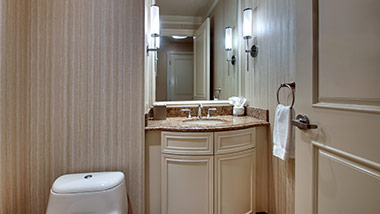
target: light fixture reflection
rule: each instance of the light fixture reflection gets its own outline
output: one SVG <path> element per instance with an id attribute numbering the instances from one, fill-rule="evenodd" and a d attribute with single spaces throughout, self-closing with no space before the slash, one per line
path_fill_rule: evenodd
<path id="1" fill-rule="evenodd" d="M 225 50 L 227 51 L 231 51 L 232 49 L 232 28 L 230 27 L 226 27 L 225 30 Z"/>
<path id="2" fill-rule="evenodd" d="M 151 36 L 154 37 L 158 37 L 160 34 L 160 30 L 159 13 L 159 6 L 154 4 L 154 5 L 151 6 Z"/>
<path id="3" fill-rule="evenodd" d="M 226 27 L 225 30 L 225 50 L 227 51 L 227 55 L 228 73 L 228 77 L 230 74 L 229 63 L 230 61 L 232 65 L 234 65 L 236 61 L 236 57 L 233 55 L 230 60 L 230 53 L 232 50 L 232 28 L 230 27 Z"/>
<path id="4" fill-rule="evenodd" d="M 186 37 L 188 36 L 177 35 L 173 35 L 172 38 L 175 39 L 179 40 L 184 39 L 188 38 Z"/>
<path id="5" fill-rule="evenodd" d="M 149 47 L 149 42 L 147 45 L 147 56 L 149 56 L 149 53 L 150 51 L 157 52 L 160 47 L 160 31 L 159 12 L 159 6 L 155 4 L 153 4 L 150 9 L 150 23 L 151 37 L 153 40 L 153 47 Z"/>

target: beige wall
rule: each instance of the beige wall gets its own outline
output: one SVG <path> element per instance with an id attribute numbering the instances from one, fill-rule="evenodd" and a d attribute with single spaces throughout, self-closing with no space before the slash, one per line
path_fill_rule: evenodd
<path id="1" fill-rule="evenodd" d="M 120 0 L 28 0 L 0 0 L 0 67 L 0 199 L 0 213 L 45 213 L 51 184 L 59 176 L 66 173 L 113 170 L 122 170 L 126 175 L 128 190 L 134 214 L 143 212 L 143 90 L 144 2 L 139 0 L 124 1 Z"/>
<path id="2" fill-rule="evenodd" d="M 257 38 L 257 44 L 259 47 L 259 54 L 256 59 L 250 58 L 250 71 L 246 73 L 246 67 L 245 54 L 242 60 L 242 65 L 243 95 L 248 98 L 250 105 L 270 110 L 270 121 L 273 129 L 273 121 L 276 104 L 276 91 L 280 83 L 293 81 L 295 73 L 295 0 L 242 0 L 242 9 L 249 7 L 256 8 L 253 17 L 253 24 L 254 34 Z M 270 154 L 270 163 L 271 167 L 270 172 L 270 213 L 275 213 L 280 214 L 284 213 L 289 214 L 294 213 L 294 160 L 284 161 L 277 159 Z M 285 104 L 290 102 L 291 96 L 284 90 L 281 97 Z M 271 131 L 269 139 L 273 139 Z"/>
<path id="3" fill-rule="evenodd" d="M 193 51 L 193 43 L 191 42 L 182 43 L 178 43 L 167 41 L 167 39 L 161 38 L 162 41 L 160 49 L 158 52 L 157 72 L 156 83 L 156 101 L 167 101 L 167 53 L 170 51 Z"/>
<path id="4" fill-rule="evenodd" d="M 224 41 L 225 33 L 225 28 L 229 26 L 233 28 L 233 50 L 230 55 L 231 57 L 233 52 L 237 56 L 238 26 L 238 15 L 237 17 L 238 9 L 238 1 L 234 0 L 220 0 L 219 2 L 210 16 L 211 18 L 211 68 L 212 82 L 211 87 L 212 94 L 215 89 L 220 87 L 222 90 L 220 95 L 220 99 L 227 99 L 232 96 L 238 96 L 238 68 L 237 64 L 238 62 L 234 65 L 230 64 L 230 76 L 228 76 L 228 65 L 226 61 L 227 57 L 227 53 L 224 48 L 225 40 Z"/>

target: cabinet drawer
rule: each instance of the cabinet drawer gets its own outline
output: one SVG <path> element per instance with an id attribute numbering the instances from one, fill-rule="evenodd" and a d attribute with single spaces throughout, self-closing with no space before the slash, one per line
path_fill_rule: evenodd
<path id="1" fill-rule="evenodd" d="M 176 154 L 197 155 L 213 155 L 213 133 L 211 132 L 198 133 L 176 132 L 161 132 L 161 149 L 163 153 L 170 154 Z"/>
<path id="2" fill-rule="evenodd" d="M 219 132 L 215 132 L 215 154 L 223 154 L 241 151 L 248 149 L 253 148 L 256 146 L 256 128 L 251 128 L 247 129 L 231 131 Z"/>

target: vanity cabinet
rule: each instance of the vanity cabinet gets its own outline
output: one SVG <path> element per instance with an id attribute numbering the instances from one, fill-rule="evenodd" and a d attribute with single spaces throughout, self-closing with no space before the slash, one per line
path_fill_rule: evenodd
<path id="1" fill-rule="evenodd" d="M 252 128 L 239 130 L 218 132 L 161 132 L 161 214 L 192 213 L 202 214 L 225 213 L 243 214 L 254 212 L 255 182 L 255 161 L 256 129 Z"/>

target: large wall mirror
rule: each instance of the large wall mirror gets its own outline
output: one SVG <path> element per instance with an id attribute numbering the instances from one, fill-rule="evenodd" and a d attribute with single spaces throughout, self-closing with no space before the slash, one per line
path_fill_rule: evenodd
<path id="1" fill-rule="evenodd" d="M 157 53 L 156 96 L 156 101 L 177 101 L 200 100 L 225 100 L 232 96 L 239 96 L 239 78 L 238 33 L 238 0 L 156 0 L 156 4 L 160 6 L 160 48 Z M 229 52 L 225 48 L 226 27 L 231 27 L 230 34 L 232 43 Z M 236 62 L 226 61 L 232 59 L 233 55 Z"/>

